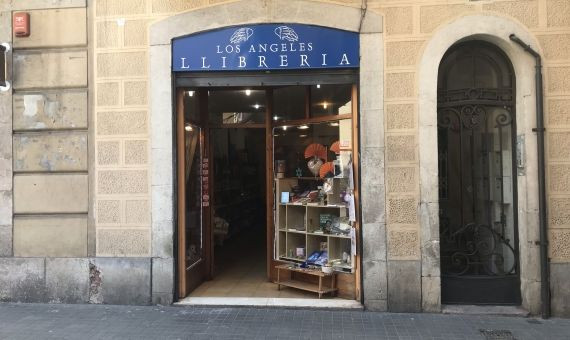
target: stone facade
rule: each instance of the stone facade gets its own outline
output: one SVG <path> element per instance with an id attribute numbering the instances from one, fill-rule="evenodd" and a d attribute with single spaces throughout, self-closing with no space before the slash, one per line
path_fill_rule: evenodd
<path id="1" fill-rule="evenodd" d="M 523 307 L 536 314 L 540 309 L 538 248 L 534 244 L 538 237 L 536 190 L 536 144 L 533 132 L 534 120 L 533 60 L 507 38 L 514 32 L 540 52 L 544 60 L 545 116 L 547 132 L 547 184 L 553 313 L 569 316 L 570 295 L 566 285 L 570 260 L 570 143 L 570 2 L 563 0 L 370 0 L 361 26 L 360 1 L 210 0 L 40 0 L 26 1 L 4 0 L 0 2 L 0 38 L 13 44 L 9 60 L 13 75 L 13 90 L 0 93 L 0 275 L 0 296 L 0 300 L 112 303 L 171 303 L 173 298 L 173 223 L 171 85 L 168 67 L 170 39 L 202 30 L 249 22 L 298 22 L 361 31 L 360 109 L 361 127 L 361 175 L 366 186 L 362 189 L 362 274 L 365 306 L 371 309 L 397 311 L 440 311 L 439 234 L 437 184 L 437 143 L 433 118 L 434 94 L 424 89 L 433 87 L 439 61 L 448 46 L 458 40 L 475 36 L 492 42 L 503 48 L 514 64 L 517 81 L 517 133 L 526 137 L 527 166 L 525 175 L 518 178 Z M 10 33 L 12 11 L 29 10 L 33 24 L 30 38 L 15 38 Z M 165 68 L 152 63 L 158 60 L 167 61 Z M 126 268 L 137 275 L 126 277 Z M 131 284 L 134 291 L 124 293 Z"/>

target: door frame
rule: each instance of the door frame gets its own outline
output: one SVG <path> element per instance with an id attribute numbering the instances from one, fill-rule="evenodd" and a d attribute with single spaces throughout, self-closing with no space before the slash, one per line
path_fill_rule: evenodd
<path id="1" fill-rule="evenodd" d="M 358 217 L 357 230 L 357 248 L 355 276 L 355 300 L 362 301 L 362 272 L 361 257 L 362 223 L 360 194 L 359 119 L 359 69 L 355 70 L 332 70 L 303 72 L 248 73 L 239 76 L 229 73 L 208 74 L 192 73 L 177 73 L 174 82 L 176 98 L 175 136 L 176 156 L 175 176 L 178 180 L 175 189 L 177 200 L 175 204 L 176 228 L 175 238 L 176 252 L 175 286 L 178 300 L 187 296 L 186 281 L 180 273 L 185 269 L 182 261 L 185 245 L 180 234 L 184 232 L 180 222 L 185 220 L 181 214 L 181 192 L 178 174 L 184 166 L 180 164 L 179 135 L 184 133 L 183 108 L 184 92 L 190 88 L 198 91 L 200 116 L 200 126 L 202 130 L 204 150 L 208 155 L 208 159 L 212 160 L 213 151 L 210 147 L 210 128 L 265 128 L 266 157 L 266 275 L 269 282 L 273 276 L 272 270 L 279 262 L 273 257 L 274 229 L 273 137 L 273 128 L 287 124 L 301 124 L 300 121 L 287 121 L 277 124 L 273 123 L 272 104 L 273 86 L 296 85 L 307 86 L 319 84 L 352 84 L 352 115 L 353 155 L 355 182 L 355 197 L 357 201 L 356 213 Z M 231 88 L 229 87 L 248 88 L 263 87 L 267 99 L 264 124 L 215 126 L 209 124 L 207 94 L 208 88 Z M 214 272 L 214 245 L 211 225 L 212 217 L 212 210 L 209 205 L 203 213 L 204 253 L 206 270 L 203 276 L 205 280 L 212 279 Z M 350 118 L 345 115 L 309 118 L 306 111 L 306 119 L 301 123 L 316 123 L 328 120 Z M 213 189 L 215 185 L 212 171 L 209 171 L 209 192 L 210 202 L 213 202 Z M 210 170 L 213 168 L 210 160 Z M 246 84 L 242 84 L 243 79 Z"/>
<path id="2" fill-rule="evenodd" d="M 439 246 L 439 231 L 438 174 L 437 163 L 432 161 L 437 158 L 437 117 L 437 82 L 439 65 L 444 54 L 455 43 L 472 39 L 485 40 L 498 46 L 509 58 L 517 75 L 515 108 L 518 113 L 516 123 L 522 161 L 519 167 L 521 172 L 517 177 L 517 199 L 519 206 L 518 217 L 519 235 L 521 306 L 533 314 L 540 312 L 540 299 L 534 298 L 540 295 L 540 285 L 536 282 L 540 275 L 540 266 L 536 266 L 536 258 L 539 258 L 539 248 L 533 244 L 538 234 L 538 205 L 536 181 L 538 171 L 534 127 L 534 109 L 535 96 L 534 77 L 519 76 L 527 74 L 529 69 L 534 69 L 534 59 L 521 52 L 518 45 L 509 40 L 509 35 L 514 34 L 530 44 L 534 50 L 542 51 L 535 36 L 519 23 L 504 17 L 475 14 L 462 17 L 442 27 L 426 42 L 418 66 L 418 110 L 421 114 L 418 121 L 420 176 L 420 220 L 422 231 L 422 275 L 425 279 L 426 283 L 422 297 L 422 310 L 436 312 L 441 311 L 441 292 Z"/>
<path id="3" fill-rule="evenodd" d="M 506 68 L 500 76 L 509 76 L 511 83 L 510 88 L 498 83 L 496 88 L 484 89 L 497 92 L 497 99 L 490 99 L 481 97 L 450 101 L 440 101 L 440 96 L 447 94 L 447 84 L 443 85 L 443 89 L 440 93 L 440 86 L 438 82 L 437 109 L 437 118 L 439 119 L 441 110 L 454 109 L 461 106 L 503 107 L 510 109 L 511 121 L 508 127 L 510 131 L 511 159 L 510 166 L 512 206 L 513 232 L 512 248 L 514 260 L 514 275 L 464 275 L 453 276 L 445 272 L 443 264 L 441 264 L 441 298 L 443 304 L 470 304 L 493 305 L 521 305 L 520 268 L 519 231 L 518 219 L 517 162 L 516 158 L 517 138 L 517 130 L 516 89 L 517 79 L 512 62 L 507 54 L 497 45 L 487 41 L 478 39 L 473 39 L 466 41 L 458 42 L 450 47 L 440 61 L 438 73 L 444 80 L 452 66 L 445 64 L 447 56 L 453 53 L 459 53 L 474 56 L 471 50 L 482 51 L 493 63 L 498 64 L 497 60 L 502 59 Z M 460 297 L 452 291 L 465 291 L 467 287 L 480 288 L 486 291 L 494 291 L 494 293 L 485 294 L 487 299 L 483 298 L 476 298 L 476 292 L 472 289 L 467 289 L 467 293 L 462 293 Z M 497 290 L 502 290 L 510 292 L 510 296 L 506 293 L 497 295 Z M 505 96 L 508 89 L 510 98 L 506 99 L 500 96 Z M 464 165 L 460 164 L 460 177 Z M 488 51 L 495 52 L 496 56 L 490 55 Z M 438 146 L 438 160 L 440 155 L 439 144 Z M 441 242 L 441 252 L 445 250 Z M 460 126 L 460 135 L 464 128 Z M 442 230 L 440 221 L 440 239 Z M 438 178 L 442 177 L 438 170 Z M 438 123 L 438 137 L 440 132 Z M 441 203 L 441 196 L 437 202 Z M 462 221 L 464 227 L 468 226 Z M 517 291 L 512 292 L 511 287 Z M 458 151 L 463 155 L 463 150 Z M 503 185 L 500 189 L 504 192 Z M 492 228 L 492 224 L 487 227 Z M 463 216 L 463 210 L 460 214 Z"/>

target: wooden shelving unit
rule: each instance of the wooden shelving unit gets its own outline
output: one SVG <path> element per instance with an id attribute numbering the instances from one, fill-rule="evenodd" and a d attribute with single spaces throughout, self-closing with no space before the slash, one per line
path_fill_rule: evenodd
<path id="1" fill-rule="evenodd" d="M 323 294 L 334 293 L 339 289 L 336 286 L 336 276 L 334 273 L 328 274 L 321 272 L 323 271 L 306 269 L 296 268 L 289 265 L 281 265 L 276 267 L 278 272 L 277 278 L 278 290 L 280 290 L 280 285 L 317 293 L 320 299 Z M 312 276 L 317 278 L 317 283 L 296 279 L 295 274 L 298 274 L 308 276 Z M 325 286 L 326 282 L 329 285 Z"/>
<path id="2" fill-rule="evenodd" d="M 345 204 L 317 205 L 312 204 L 280 203 L 281 192 L 290 192 L 292 187 L 296 186 L 299 180 L 305 180 L 305 178 L 277 178 L 275 189 L 276 204 L 275 215 L 276 237 L 276 259 L 291 262 L 304 262 L 315 251 L 320 250 L 321 242 L 326 242 L 329 262 L 338 260 L 343 263 L 332 266 L 336 271 L 353 272 L 354 268 L 354 262 L 351 257 L 351 264 L 342 261 L 344 251 L 348 253 L 350 259 L 351 247 L 351 239 L 349 235 L 337 234 L 328 234 L 319 232 L 321 215 L 326 214 L 337 217 L 344 217 L 348 215 L 348 208 Z M 296 248 L 304 248 L 304 256 L 296 256 Z M 334 181 L 344 180 L 341 178 L 335 178 Z"/>

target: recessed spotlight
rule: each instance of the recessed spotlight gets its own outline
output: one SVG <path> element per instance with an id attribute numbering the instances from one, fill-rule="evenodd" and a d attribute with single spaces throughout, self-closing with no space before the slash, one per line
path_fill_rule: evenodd
<path id="1" fill-rule="evenodd" d="M 250 97 L 251 91 L 250 89 L 246 89 L 245 92 L 245 93 L 248 97 L 249 95 Z"/>
<path id="2" fill-rule="evenodd" d="M 307 129 L 310 127 L 307 125 L 302 125 L 298 127 L 298 129 L 303 130 Z"/>
<path id="3" fill-rule="evenodd" d="M 185 130 L 188 131 L 192 131 L 193 129 L 194 128 L 190 125 L 185 125 Z"/>

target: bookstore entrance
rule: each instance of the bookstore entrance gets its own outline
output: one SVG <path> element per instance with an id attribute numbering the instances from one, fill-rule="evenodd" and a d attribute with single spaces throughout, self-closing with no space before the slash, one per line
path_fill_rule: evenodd
<path id="1" fill-rule="evenodd" d="M 176 125 L 177 294 L 179 298 L 283 298 L 360 300 L 361 273 L 358 241 L 360 237 L 359 208 L 358 98 L 359 42 L 357 33 L 322 27 L 293 24 L 259 24 L 246 27 L 230 27 L 177 38 L 172 41 L 172 70 L 174 74 Z"/>
<path id="2" fill-rule="evenodd" d="M 178 78 L 177 103 L 177 145 L 178 297 L 229 297 L 357 299 L 358 280 L 356 250 L 358 173 L 355 149 L 357 102 L 356 72 L 345 71 L 337 73 L 316 73 L 306 84 L 263 86 L 219 86 L 229 80 L 221 76 L 216 80 L 216 86 L 203 87 L 201 78 Z M 266 75 L 256 81 L 269 83 L 284 75 L 270 77 Z"/>

